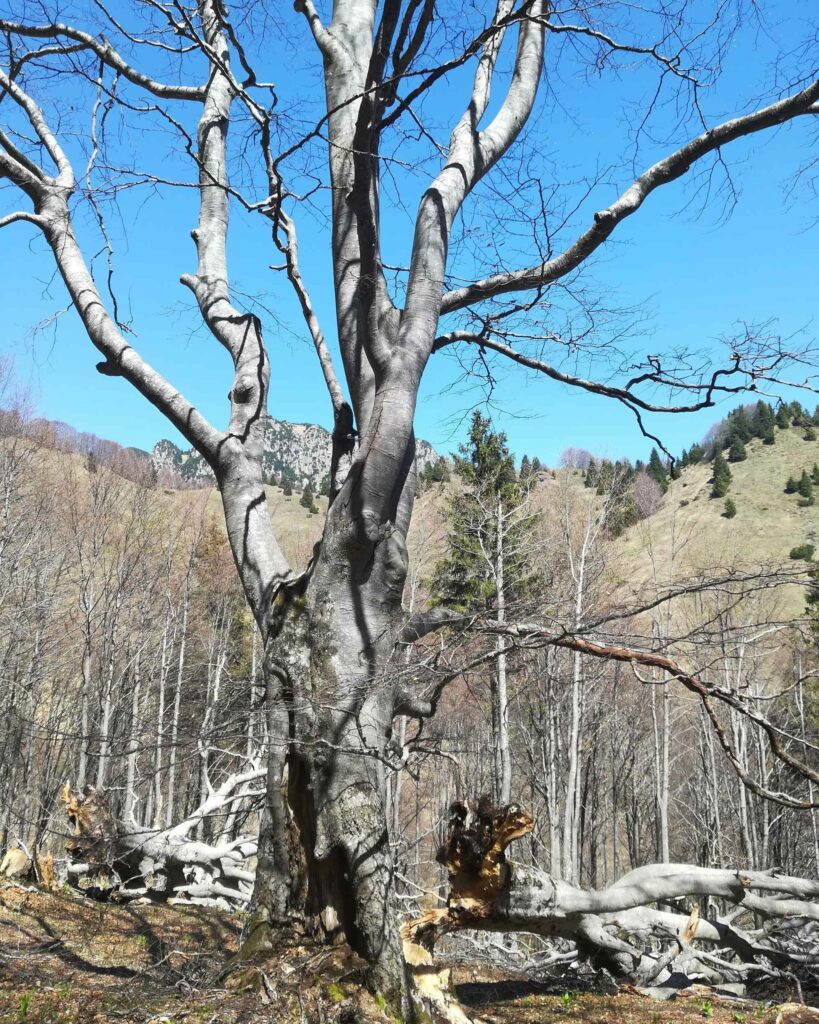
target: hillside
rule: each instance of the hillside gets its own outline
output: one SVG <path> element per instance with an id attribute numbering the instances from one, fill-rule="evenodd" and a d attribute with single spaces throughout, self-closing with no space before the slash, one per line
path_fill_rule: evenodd
<path id="1" fill-rule="evenodd" d="M 819 462 L 819 441 L 805 440 L 803 428 L 776 429 L 773 446 L 756 439 L 748 442 L 746 461 L 731 463 L 732 481 L 728 494 L 736 506 L 736 516 L 724 518 L 724 500 L 710 498 L 712 465 L 706 461 L 683 469 L 680 479 L 672 481 L 658 511 L 613 541 L 612 574 L 631 584 L 647 579 L 652 567 L 646 553 L 649 547 L 661 576 L 682 575 L 709 566 L 746 566 L 763 563 L 788 564 L 791 549 L 819 538 L 819 505 L 803 506 L 798 496 L 783 491 L 789 475 L 798 477 Z M 299 489 L 308 483 L 318 492 L 329 465 L 330 435 L 320 426 L 269 420 L 266 465 L 271 476 L 290 481 L 296 492 L 287 497 L 279 486 L 267 487 L 269 508 L 284 551 L 293 564 L 304 564 L 321 534 L 327 498 L 316 497 L 317 515 L 300 504 Z M 444 551 L 446 530 L 442 511 L 454 483 L 426 485 L 419 494 L 408 540 L 415 575 L 426 573 Z M 167 469 L 204 489 L 203 496 L 218 523 L 222 518 L 218 493 L 211 486 L 211 477 L 199 456 L 164 439 L 154 447 L 151 458 L 159 473 L 166 501 L 184 501 L 160 472 Z M 83 459 L 64 450 L 97 451 L 103 461 L 109 448 L 123 450 L 114 443 L 86 434 L 80 435 L 67 425 L 34 420 L 40 438 L 47 427 L 58 440 L 53 458 Z M 556 500 L 556 482 L 551 471 L 542 470 L 536 490 L 536 503 L 546 509 Z M 419 441 L 419 465 L 422 469 L 440 457 L 429 444 Z M 802 610 L 803 596 L 795 590 L 789 610 L 797 615 Z M 569 479 L 578 487 L 583 487 L 583 474 L 575 471 Z M 149 456 L 130 448 L 127 453 L 131 459 Z"/>
<path id="2" fill-rule="evenodd" d="M 757 438 L 747 443 L 747 460 L 730 464 L 732 479 L 727 495 L 737 506 L 734 518 L 724 517 L 725 499 L 711 498 L 712 463 L 702 463 L 685 468 L 679 480 L 672 481 L 660 509 L 649 519 L 630 529 L 618 542 L 626 557 L 628 579 L 646 578 L 650 570 L 645 547 L 651 545 L 660 571 L 668 577 L 672 567 L 677 575 L 715 566 L 745 568 L 763 563 L 790 564 L 790 550 L 805 543 L 815 543 L 819 530 L 819 505 L 801 506 L 799 494 L 786 494 L 784 488 L 789 475 L 798 479 L 804 469 L 809 473 L 819 460 L 819 441 L 805 441 L 803 428 L 775 429 L 775 444 L 767 445 Z M 787 600 L 788 611 L 799 615 L 804 605 L 804 594 L 795 587 Z"/>

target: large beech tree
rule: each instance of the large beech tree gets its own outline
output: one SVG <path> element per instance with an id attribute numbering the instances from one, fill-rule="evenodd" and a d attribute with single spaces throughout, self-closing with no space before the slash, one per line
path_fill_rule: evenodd
<path id="1" fill-rule="evenodd" d="M 704 408 L 722 394 L 783 376 L 789 356 L 777 342 L 750 333 L 734 342 L 727 364 L 690 374 L 684 361 L 652 355 L 622 378 L 590 379 L 565 369 L 560 353 L 582 347 L 586 331 L 550 325 L 551 299 L 654 193 L 700 167 L 723 166 L 735 141 L 797 119 L 807 125 L 819 108 L 819 79 L 795 63 L 784 76 L 791 85 L 760 99 L 764 76 L 735 116 L 711 119 L 704 108 L 698 78 L 712 83 L 730 33 L 728 5 L 704 2 L 671 9 L 660 0 L 637 13 L 616 2 L 593 6 L 524 0 L 468 5 L 430 0 L 296 0 L 294 12 L 249 2 L 232 15 L 219 0 L 145 0 L 124 10 L 98 2 L 74 5 L 71 21 L 61 4 L 21 4 L 0 20 L 5 58 L 0 75 L 0 175 L 4 182 L 1 222 L 19 245 L 33 228 L 45 238 L 76 313 L 101 356 L 100 373 L 123 377 L 156 406 L 206 459 L 218 482 L 236 567 L 262 637 L 271 745 L 251 938 L 263 944 L 266 928 L 286 924 L 301 895 L 289 830 L 292 814 L 306 862 L 309 912 L 332 906 L 351 944 L 371 963 L 372 983 L 403 1004 L 407 997 L 404 960 L 391 897 L 393 874 L 385 814 L 385 773 L 396 715 L 424 717 L 436 707 L 390 670 L 396 645 L 418 639 L 447 620 L 440 610 L 408 620 L 401 602 L 407 571 L 406 539 L 416 488 L 413 425 L 420 382 L 433 354 L 453 347 L 475 352 L 477 366 L 501 357 L 552 379 L 621 401 L 636 414 Z M 92 270 L 96 249 L 76 215 L 88 202 L 106 240 L 102 181 L 171 186 L 162 166 L 125 167 L 116 160 L 116 138 L 103 139 L 102 121 L 116 107 L 127 120 L 158 119 L 196 171 L 200 213 L 192 232 L 198 265 L 180 278 L 195 298 L 204 325 L 233 360 L 228 426 L 220 430 L 143 358 Z M 231 291 L 227 241 L 231 205 L 268 220 L 273 244 L 259 259 L 282 262 L 313 342 L 335 416 L 332 496 L 321 543 L 308 566 L 289 566 L 270 526 L 262 475 L 264 417 L 276 365 L 259 320 Z M 689 141 L 672 143 L 592 216 L 571 238 L 572 219 L 556 188 L 505 187 L 526 180 L 527 158 L 560 142 L 551 137 L 543 99 L 560 86 L 557 70 L 569 42 L 602 74 L 630 60 L 662 90 L 675 89 Z M 320 189 L 329 188 L 327 244 L 335 288 L 337 365 L 300 271 L 296 227 Z M 530 222 L 530 264 L 520 255 L 521 241 L 475 254 L 465 281 L 460 215 L 480 216 L 501 193 L 503 204 Z M 431 163 L 398 271 L 382 257 L 386 176 Z M 325 79 L 325 112 L 304 129 L 303 78 L 275 89 L 265 82 L 288 79 L 271 20 L 295 35 Z M 442 146 L 424 120 L 458 105 Z M 89 140 L 87 165 L 76 139 L 83 125 Z M 649 124 L 656 110 L 650 98 L 640 116 Z M 305 155 L 324 147 L 325 167 Z M 494 180 L 476 207 L 469 197 Z"/>

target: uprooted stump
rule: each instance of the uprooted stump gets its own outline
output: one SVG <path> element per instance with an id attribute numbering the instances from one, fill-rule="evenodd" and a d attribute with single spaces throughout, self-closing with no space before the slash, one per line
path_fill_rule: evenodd
<path id="1" fill-rule="evenodd" d="M 256 854 L 256 840 L 248 836 L 211 844 L 190 839 L 189 834 L 202 818 L 230 801 L 232 792 L 250 777 L 257 778 L 261 771 L 234 776 L 219 789 L 213 791 L 202 805 L 182 822 L 166 829 L 151 829 L 117 820 L 111 812 L 105 791 L 90 785 L 75 791 L 67 782 L 60 793 L 72 831 L 66 842 L 69 881 L 97 875 L 108 878 L 107 888 L 92 887 L 90 891 L 103 897 L 126 898 L 143 895 L 155 900 L 175 900 L 231 909 L 245 906 L 250 898 L 254 876 L 247 868 L 247 859 Z"/>
<path id="2" fill-rule="evenodd" d="M 819 881 L 786 876 L 773 871 L 741 871 L 680 864 L 658 864 L 637 868 L 603 891 L 584 890 L 557 879 L 541 869 L 508 861 L 505 852 L 510 843 L 532 831 L 533 818 L 517 804 L 495 808 L 485 796 L 476 804 L 453 803 L 447 837 L 437 856 L 448 870 L 450 889 L 446 907 L 429 911 L 404 926 L 402 934 L 409 953 L 420 948 L 430 952 L 443 934 L 464 929 L 530 933 L 549 938 L 569 939 L 575 944 L 578 957 L 613 974 L 618 979 L 641 985 L 660 984 L 675 972 L 713 984 L 763 977 L 789 978 L 797 988 L 800 971 L 808 978 L 819 966 Z M 731 905 L 732 916 L 704 918 L 692 897 L 711 897 Z M 677 910 L 658 909 L 656 903 L 675 904 Z"/>

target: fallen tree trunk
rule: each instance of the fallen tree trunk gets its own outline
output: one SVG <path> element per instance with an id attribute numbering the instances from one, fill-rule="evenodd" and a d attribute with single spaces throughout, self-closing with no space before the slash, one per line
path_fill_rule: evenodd
<path id="1" fill-rule="evenodd" d="M 60 794 L 74 832 L 65 842 L 69 860 L 67 871 L 69 878 L 98 875 L 113 876 L 111 887 L 133 894 L 145 894 L 153 898 L 242 907 L 249 902 L 256 873 L 247 864 L 257 851 L 256 836 L 241 836 L 212 843 L 190 839 L 190 834 L 198 824 L 210 816 L 226 812 L 239 800 L 249 800 L 263 795 L 247 788 L 249 783 L 264 777 L 266 769 L 254 768 L 231 776 L 220 786 L 210 792 L 206 800 L 182 822 L 165 829 L 149 829 L 115 819 L 111 813 L 104 792 L 90 785 L 76 792 L 67 783 Z"/>
<path id="2" fill-rule="evenodd" d="M 819 881 L 786 876 L 770 871 L 719 870 L 683 864 L 650 865 L 634 870 L 603 891 L 584 890 L 557 879 L 541 869 L 506 861 L 507 845 L 532 831 L 532 818 L 518 804 L 494 809 L 485 797 L 476 805 L 452 804 L 448 836 L 437 857 L 449 871 L 450 892 L 446 907 L 430 911 L 403 926 L 408 950 L 419 945 L 430 951 L 444 934 L 464 929 L 527 933 L 574 941 L 580 956 L 621 979 L 644 984 L 669 975 L 676 963 L 684 961 L 702 976 L 719 978 L 731 973 L 733 964 L 739 977 L 757 965 L 761 973 L 786 972 L 806 962 L 803 945 L 787 941 L 788 929 L 769 935 L 751 922 L 748 931 L 724 920 L 709 921 L 699 916 L 698 903 L 675 912 L 655 909 L 650 905 L 699 897 L 714 897 L 761 918 L 808 930 L 813 935 L 813 958 L 819 963 L 815 952 L 819 918 Z M 698 953 L 693 943 L 722 951 L 722 958 Z"/>

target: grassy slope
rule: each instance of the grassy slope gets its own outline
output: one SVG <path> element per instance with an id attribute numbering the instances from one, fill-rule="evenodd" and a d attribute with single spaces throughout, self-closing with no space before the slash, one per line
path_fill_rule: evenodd
<path id="1" fill-rule="evenodd" d="M 618 542 L 625 556 L 625 578 L 647 578 L 650 570 L 645 548 L 650 544 L 656 553 L 661 573 L 668 575 L 671 565 L 678 576 L 704 569 L 726 567 L 748 568 L 762 564 L 798 566 L 789 559 L 791 548 L 806 542 L 814 543 L 819 527 L 819 505 L 800 508 L 798 495 L 786 495 L 783 488 L 789 475 L 799 476 L 804 468 L 808 473 L 819 459 L 819 442 L 804 441 L 802 429 L 793 428 L 776 431 L 776 444 L 767 447 L 758 439 L 747 445 L 747 460 L 731 464 L 732 480 L 728 495 L 736 503 L 736 517 L 724 518 L 724 499 L 711 499 L 711 464 L 702 464 L 685 469 L 680 479 L 672 482 L 662 508 L 646 522 L 633 528 Z M 800 588 L 790 587 L 780 610 L 796 616 L 802 613 L 805 598 Z"/>
<path id="2" fill-rule="evenodd" d="M 673 482 L 661 509 L 647 521 L 633 528 L 614 543 L 613 573 L 632 584 L 648 577 L 649 565 L 645 550 L 650 543 L 657 555 L 662 575 L 683 574 L 706 567 L 767 563 L 788 564 L 791 547 L 816 540 L 819 533 L 819 486 L 816 506 L 800 508 L 798 496 L 784 494 L 784 484 L 789 475 L 798 476 L 819 461 L 819 442 L 804 441 L 801 428 L 777 429 L 775 446 L 765 446 L 758 439 L 747 445 L 748 459 L 731 465 L 733 479 L 728 495 L 736 502 L 737 515 L 732 519 L 723 518 L 724 500 L 710 498 L 710 463 L 687 468 L 680 479 Z M 300 493 L 286 498 L 279 488 L 266 488 L 275 532 L 286 556 L 297 570 L 307 563 L 315 543 L 320 539 L 327 503 L 325 498 L 316 497 L 319 515 L 312 515 L 300 503 Z M 424 575 L 444 552 L 446 530 L 442 515 L 452 484 L 427 487 L 418 497 L 408 540 L 412 575 Z M 223 523 L 218 491 L 160 492 L 162 504 L 181 512 L 204 500 L 216 523 Z M 46 452 L 40 457 L 53 464 L 58 480 L 69 461 L 80 477 L 85 473 L 83 456 Z M 537 502 L 548 505 L 555 485 L 547 473 Z M 788 600 L 789 610 L 796 615 L 802 610 L 803 598 L 795 589 Z M 582 486 L 581 475 L 576 475 L 577 486 Z"/>

